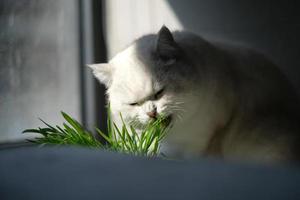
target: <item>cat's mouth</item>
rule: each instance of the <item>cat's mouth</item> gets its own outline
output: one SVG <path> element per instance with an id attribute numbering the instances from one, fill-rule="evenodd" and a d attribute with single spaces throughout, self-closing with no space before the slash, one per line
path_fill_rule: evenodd
<path id="1" fill-rule="evenodd" d="M 151 122 L 155 122 L 157 120 L 161 120 L 161 124 L 165 127 L 166 127 L 170 126 L 171 122 L 172 124 L 173 118 L 172 114 L 169 115 L 165 117 L 160 118 L 156 118 L 150 119 L 153 121 Z M 130 124 L 137 129 L 142 129 L 146 128 L 147 124 L 151 121 L 149 121 L 145 123 L 143 123 L 137 120 L 134 120 L 133 122 L 132 120 Z"/>
<path id="2" fill-rule="evenodd" d="M 153 121 L 160 120 L 161 120 L 161 124 L 165 127 L 169 126 L 171 123 L 173 118 L 171 114 L 167 116 L 159 119 L 160 118 L 156 118 L 152 119 Z"/>

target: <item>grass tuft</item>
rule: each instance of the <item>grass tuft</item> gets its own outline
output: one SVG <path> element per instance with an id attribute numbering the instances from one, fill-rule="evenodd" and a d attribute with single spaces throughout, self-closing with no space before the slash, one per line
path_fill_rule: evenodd
<path id="1" fill-rule="evenodd" d="M 42 136 L 28 141 L 42 145 L 50 144 L 63 145 L 75 145 L 95 148 L 99 148 L 118 152 L 144 156 L 151 156 L 149 157 L 159 156 L 160 152 L 160 143 L 165 136 L 167 132 L 168 127 L 166 126 L 162 117 L 148 123 L 143 131 L 138 131 L 132 126 L 126 125 L 122 117 L 122 127 L 119 127 L 111 121 L 110 111 L 108 111 L 107 129 L 106 133 L 95 127 L 96 133 L 106 142 L 102 143 L 97 139 L 96 139 L 92 133 L 84 129 L 84 127 L 77 121 L 66 113 L 62 112 L 61 113 L 65 121 L 62 126 L 53 126 L 40 119 L 46 127 L 43 128 L 39 127 L 36 129 L 27 129 L 22 132 L 25 133 L 36 133 Z"/>

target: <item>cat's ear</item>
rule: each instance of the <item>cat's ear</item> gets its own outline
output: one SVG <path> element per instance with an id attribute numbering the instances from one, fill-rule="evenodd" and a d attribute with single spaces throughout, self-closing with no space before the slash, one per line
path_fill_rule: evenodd
<path id="1" fill-rule="evenodd" d="M 101 83 L 105 84 L 106 87 L 109 87 L 112 81 L 112 67 L 107 63 L 101 63 L 99 64 L 91 64 L 87 65 L 88 67 L 92 69 L 94 75 Z"/>
<path id="2" fill-rule="evenodd" d="M 179 54 L 179 48 L 173 37 L 172 33 L 170 31 L 167 27 L 163 25 L 157 35 L 156 46 L 156 52 L 160 60 L 166 65 L 170 65 L 176 62 L 178 54 Z"/>

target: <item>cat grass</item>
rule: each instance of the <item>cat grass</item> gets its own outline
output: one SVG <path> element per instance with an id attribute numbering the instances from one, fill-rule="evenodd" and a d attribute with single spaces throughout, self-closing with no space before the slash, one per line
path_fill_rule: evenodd
<path id="1" fill-rule="evenodd" d="M 127 153 L 135 155 L 154 157 L 160 155 L 160 144 L 167 132 L 168 127 L 165 125 L 163 116 L 157 119 L 148 123 L 142 131 L 138 131 L 132 126 L 126 125 L 121 114 L 120 116 L 122 120 L 122 127 L 119 127 L 111 121 L 110 113 L 108 110 L 107 128 L 107 132 L 105 133 L 99 129 L 95 128 L 96 133 L 105 141 L 101 143 L 91 132 L 86 130 L 79 122 L 69 115 L 64 112 L 61 113 L 65 121 L 62 126 L 56 125 L 51 125 L 40 119 L 46 127 L 39 127 L 35 129 L 27 129 L 22 132 L 25 133 L 36 133 L 41 136 L 27 141 L 43 146 L 49 144 L 56 145 L 72 145 L 103 149 L 123 153 Z"/>

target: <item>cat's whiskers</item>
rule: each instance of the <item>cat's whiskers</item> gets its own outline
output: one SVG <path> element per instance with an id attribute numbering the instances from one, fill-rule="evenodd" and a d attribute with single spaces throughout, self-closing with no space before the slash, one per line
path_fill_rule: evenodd
<path id="1" fill-rule="evenodd" d="M 180 102 L 176 102 L 173 104 L 170 103 L 168 106 L 169 112 L 173 114 L 174 120 L 173 118 L 174 122 L 179 121 L 181 121 L 183 118 L 183 116 L 186 111 L 180 106 L 179 105 L 183 104 Z M 175 104 L 176 103 L 178 104 Z"/>
<path id="2" fill-rule="evenodd" d="M 183 114 L 179 112 L 176 114 L 179 120 L 182 120 L 183 118 Z"/>
<path id="3" fill-rule="evenodd" d="M 180 105 L 184 104 L 184 102 L 174 102 L 175 105 Z"/>
<path id="4" fill-rule="evenodd" d="M 184 109 L 178 106 L 170 106 L 169 108 L 171 109 L 169 110 L 184 112 L 182 113 L 186 112 Z"/>

